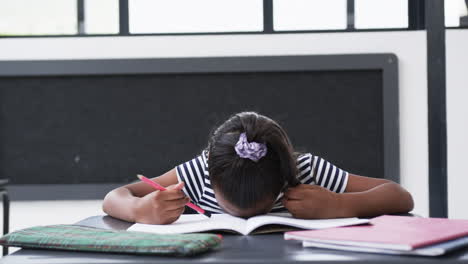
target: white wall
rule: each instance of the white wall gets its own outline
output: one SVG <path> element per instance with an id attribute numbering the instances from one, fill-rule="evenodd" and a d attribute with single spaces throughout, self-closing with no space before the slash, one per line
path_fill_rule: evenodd
<path id="1" fill-rule="evenodd" d="M 467 167 L 468 149 L 468 51 L 468 30 L 446 30 L 446 46 L 447 94 L 447 144 L 448 166 L 448 198 L 449 204 L 448 209 L 450 218 L 461 218 L 468 219 L 468 198 L 466 188 L 468 185 L 468 171 Z"/>
<path id="2" fill-rule="evenodd" d="M 400 132 L 401 182 L 414 196 L 416 206 L 414 212 L 424 216 L 428 216 L 428 178 L 427 109 L 426 33 L 422 31 L 413 32 L 403 31 L 399 32 L 326 33 L 253 35 L 180 36 L 108 37 L 66 38 L 0 39 L 0 51 L 7 51 L 0 54 L 0 60 L 75 59 L 122 58 L 192 57 L 219 56 L 274 55 L 304 55 L 360 53 L 394 53 L 399 57 L 400 117 Z"/>

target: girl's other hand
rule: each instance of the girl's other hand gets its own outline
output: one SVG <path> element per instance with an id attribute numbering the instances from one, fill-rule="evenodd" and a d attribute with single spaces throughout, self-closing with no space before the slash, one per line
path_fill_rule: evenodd
<path id="1" fill-rule="evenodd" d="M 154 191 L 140 198 L 137 203 L 135 209 L 135 218 L 136 222 L 146 224 L 169 224 L 177 220 L 184 211 L 185 205 L 189 202 L 189 198 L 185 196 L 182 190 L 184 186 L 183 182 L 167 187 L 165 191 Z"/>
<path id="2" fill-rule="evenodd" d="M 284 193 L 284 197 L 282 203 L 295 218 L 310 219 L 314 219 L 333 218 L 340 217 L 340 195 L 320 186 L 314 185 L 300 184 L 300 185 L 290 188 Z"/>

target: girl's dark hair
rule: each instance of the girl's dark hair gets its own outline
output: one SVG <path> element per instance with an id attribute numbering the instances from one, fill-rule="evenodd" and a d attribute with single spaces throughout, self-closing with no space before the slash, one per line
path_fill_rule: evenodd
<path id="1" fill-rule="evenodd" d="M 275 199 L 284 187 L 298 185 L 296 159 L 292 145 L 284 129 L 275 121 L 267 117 L 254 112 L 242 112 L 232 116 L 213 132 L 208 144 L 208 166 L 211 183 L 216 190 L 221 192 L 224 199 L 240 209 L 247 209 L 254 208 L 258 203 L 267 199 Z M 266 144 L 267 148 L 267 154 L 257 162 L 244 158 L 239 157 L 234 148 L 242 132 L 246 132 L 248 143 L 253 141 Z"/>

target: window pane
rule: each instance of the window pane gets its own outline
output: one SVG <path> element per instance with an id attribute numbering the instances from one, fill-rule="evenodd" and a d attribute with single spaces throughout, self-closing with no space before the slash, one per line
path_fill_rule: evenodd
<path id="1" fill-rule="evenodd" d="M 114 34 L 119 32 L 119 0 L 86 0 L 84 5 L 85 11 L 85 33 L 90 34 Z"/>
<path id="2" fill-rule="evenodd" d="M 325 1 L 317 0 L 273 0 L 273 8 L 274 30 L 280 31 L 289 30 L 319 30 L 342 29 L 346 29 L 347 25 L 347 19 L 346 0 L 329 0 Z"/>
<path id="3" fill-rule="evenodd" d="M 445 25 L 448 27 L 459 27 L 460 25 L 460 17 L 468 15 L 467 14 L 467 8 L 464 0 L 446 0 L 444 4 L 445 4 Z"/>
<path id="4" fill-rule="evenodd" d="M 77 34 L 77 0 L 3 0 L 0 3 L 0 35 L 52 35 L 73 34 Z"/>
<path id="5" fill-rule="evenodd" d="M 355 0 L 355 26 L 357 29 L 376 28 L 408 28 L 408 0 Z"/>
<path id="6" fill-rule="evenodd" d="M 195 1 L 191 0 L 129 0 L 129 9 L 130 33 L 182 33 L 205 32 L 222 32 L 245 31 L 263 31 L 263 0 L 199 0 Z"/>

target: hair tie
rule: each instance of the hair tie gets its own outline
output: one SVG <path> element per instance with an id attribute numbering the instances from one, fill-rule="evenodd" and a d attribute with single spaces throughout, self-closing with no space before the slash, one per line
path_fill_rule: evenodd
<path id="1" fill-rule="evenodd" d="M 254 142 L 248 142 L 247 139 L 246 133 L 241 133 L 239 139 L 234 148 L 235 148 L 236 153 L 242 158 L 247 158 L 255 162 L 257 162 L 263 157 L 267 154 L 267 148 L 266 144 Z"/>

